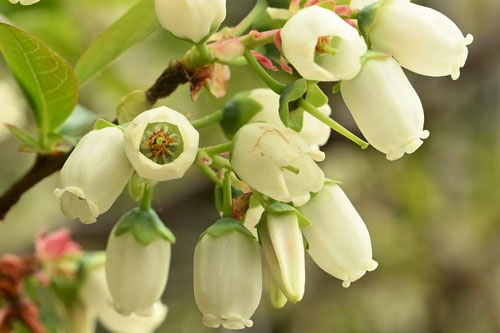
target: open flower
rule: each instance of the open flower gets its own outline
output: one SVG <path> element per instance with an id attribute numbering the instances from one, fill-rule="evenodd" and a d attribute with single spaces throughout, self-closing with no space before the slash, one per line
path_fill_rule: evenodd
<path id="1" fill-rule="evenodd" d="M 361 13 L 358 20 L 361 31 L 370 42 L 373 50 L 390 53 L 399 62 L 401 66 L 419 74 L 433 77 L 450 75 L 454 79 L 458 79 L 461 69 L 465 64 L 468 54 L 468 45 L 472 43 L 473 39 L 472 35 L 464 36 L 456 24 L 443 14 L 433 9 L 415 4 L 407 0 L 384 0 L 377 4 L 366 8 Z"/>
<path id="2" fill-rule="evenodd" d="M 187 118 L 178 112 L 167 107 L 163 106 L 139 114 L 129 125 L 125 132 L 125 152 L 130 162 L 139 176 L 149 179 L 159 181 L 181 178 L 194 161 L 197 153 L 199 139 L 199 135 L 195 128 L 191 125 Z"/>
<path id="3" fill-rule="evenodd" d="M 171 251 L 171 242 L 175 241 L 173 235 L 163 224 L 155 212 L 151 210 L 134 209 L 122 217 L 110 234 L 106 252 L 106 262 L 105 266 L 107 281 L 112 300 L 112 304 L 118 313 L 127 316 L 133 313 L 143 316 L 150 316 L 153 310 L 153 306 L 160 298 L 166 286 L 169 270 Z"/>
<path id="4" fill-rule="evenodd" d="M 195 248 L 194 261 L 194 291 L 196 303 L 203 315 L 203 324 L 208 327 L 216 328 L 221 325 L 227 329 L 240 329 L 253 326 L 253 322 L 250 318 L 257 308 L 260 301 L 262 290 L 262 278 L 260 249 L 257 241 L 247 229 L 237 220 L 230 218 L 222 218 L 203 233 Z"/>
<path id="5" fill-rule="evenodd" d="M 156 13 L 162 26 L 178 38 L 190 40 L 194 43 L 198 43 L 204 40 L 212 33 L 216 31 L 224 20 L 226 15 L 226 0 L 155 0 Z"/>
<path id="6" fill-rule="evenodd" d="M 305 205 L 298 208 L 309 220 L 312 224 L 302 229 L 309 243 L 309 253 L 316 264 L 329 274 L 342 280 L 342 285 L 346 287 L 363 276 L 368 271 L 374 270 L 378 264 L 372 258 L 372 250 L 370 237 L 367 229 L 363 221 L 344 192 L 336 183 L 329 181 L 320 192 Z"/>
<path id="7" fill-rule="evenodd" d="M 55 190 L 54 195 L 60 200 L 60 207 L 65 216 L 71 219 L 78 218 L 84 223 L 94 223 L 99 215 L 109 210 L 123 190 L 132 174 L 133 170 L 125 155 L 123 144 L 124 140 L 123 132 L 118 127 L 108 127 L 103 129 L 91 131 L 81 139 L 63 166 L 60 176 L 60 188 Z"/>
<path id="8" fill-rule="evenodd" d="M 310 192 L 317 192 L 323 187 L 324 173 L 315 162 L 324 160 L 324 153 L 317 150 L 312 150 L 306 142 L 295 131 L 268 123 L 252 123 L 242 127 L 236 134 L 234 138 L 231 156 L 231 164 L 234 170 L 242 180 L 254 189 L 276 200 L 286 202 L 292 202 L 296 205 L 302 205 L 310 199 Z"/>
<path id="9" fill-rule="evenodd" d="M 392 161 L 400 158 L 406 153 L 410 154 L 414 152 L 423 144 L 422 139 L 429 137 L 429 132 L 423 129 L 424 125 L 424 112 L 419 97 L 397 62 L 389 56 L 376 57 L 367 59 L 360 73 L 352 80 L 341 82 L 341 94 L 362 133 L 373 147 L 386 154 L 387 158 Z"/>
<path id="10" fill-rule="evenodd" d="M 333 81 L 353 79 L 361 69 L 360 57 L 366 52 L 367 48 L 363 38 L 359 36 L 358 31 L 347 23 L 332 11 L 318 6 L 311 6 L 301 10 L 286 23 L 281 32 L 282 48 L 287 60 L 292 64 L 302 77 L 308 80 L 325 81 Z"/>

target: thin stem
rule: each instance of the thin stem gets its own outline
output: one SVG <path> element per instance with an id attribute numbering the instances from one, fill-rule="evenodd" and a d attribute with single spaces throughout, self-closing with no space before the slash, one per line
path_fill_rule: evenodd
<path id="1" fill-rule="evenodd" d="M 281 94 L 286 86 L 276 80 L 267 73 L 254 56 L 248 48 L 244 54 L 245 58 L 250 66 L 252 67 L 259 76 L 266 84 L 270 88 L 277 94 Z"/>
<path id="2" fill-rule="evenodd" d="M 222 181 L 218 178 L 216 172 L 209 166 L 197 160 L 196 162 L 195 160 L 195 165 L 213 182 L 217 185 L 218 185 L 222 186 L 223 185 Z"/>
<path id="3" fill-rule="evenodd" d="M 228 171 L 227 169 L 224 175 L 223 186 L 223 216 L 226 217 L 233 217 L 232 198 L 231 178 L 229 169 Z"/>
<path id="4" fill-rule="evenodd" d="M 232 142 L 233 141 L 225 143 L 211 146 L 203 147 L 205 148 L 201 148 L 198 150 L 204 152 L 209 155 L 214 155 L 230 151 L 232 147 Z"/>
<path id="5" fill-rule="evenodd" d="M 201 118 L 194 120 L 191 122 L 194 128 L 199 129 L 206 127 L 213 124 L 218 123 L 223 119 L 223 114 L 222 110 L 218 110 L 214 112 L 213 113 Z"/>
<path id="6" fill-rule="evenodd" d="M 226 65 L 231 66 L 237 67 L 246 66 L 248 63 L 244 57 L 240 57 L 233 60 L 231 60 L 225 61 L 220 59 L 216 59 L 215 62 Z"/>
<path id="7" fill-rule="evenodd" d="M 153 195 L 154 185 L 149 184 L 151 185 L 145 185 L 144 193 L 141 201 L 140 208 L 141 210 L 148 211 L 151 207 L 151 203 Z"/>
<path id="8" fill-rule="evenodd" d="M 232 170 L 232 168 L 229 160 L 219 155 L 214 155 L 210 157 L 212 160 L 212 165 L 218 169 L 225 168 L 229 170 Z"/>
<path id="9" fill-rule="evenodd" d="M 235 27 L 233 31 L 233 35 L 236 37 L 241 35 L 251 27 L 254 22 L 266 9 L 268 5 L 267 0 L 257 0 L 257 1 L 254 7 L 240 23 Z"/>
<path id="10" fill-rule="evenodd" d="M 351 132 L 334 120 L 327 115 L 323 113 L 311 104 L 303 99 L 300 103 L 300 107 L 301 107 L 307 112 L 328 126 L 335 131 L 349 139 L 359 145 L 362 149 L 366 149 L 369 145 L 369 143 L 363 140 Z"/>
<path id="11" fill-rule="evenodd" d="M 198 50 L 202 59 L 209 63 L 213 62 L 215 59 L 205 42 L 197 44 L 196 43 L 196 47 Z"/>

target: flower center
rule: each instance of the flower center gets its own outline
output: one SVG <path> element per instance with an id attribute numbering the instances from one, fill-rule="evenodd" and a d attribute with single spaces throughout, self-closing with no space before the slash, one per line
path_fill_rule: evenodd
<path id="1" fill-rule="evenodd" d="M 316 53 L 323 54 L 327 54 L 336 55 L 337 53 L 336 44 L 338 44 L 339 40 L 340 39 L 336 36 L 320 36 L 318 39 L 315 49 Z"/>
<path id="2" fill-rule="evenodd" d="M 160 122 L 156 123 L 149 123 L 144 132 L 140 147 L 140 152 L 146 157 L 156 163 L 163 165 L 173 161 L 183 152 L 183 143 L 182 136 L 177 126 L 173 124 L 165 122 Z"/>

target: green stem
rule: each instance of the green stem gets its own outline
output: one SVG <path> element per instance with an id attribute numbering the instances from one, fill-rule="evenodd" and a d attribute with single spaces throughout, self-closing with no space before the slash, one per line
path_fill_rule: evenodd
<path id="1" fill-rule="evenodd" d="M 196 44 L 196 47 L 198 50 L 202 59 L 209 63 L 213 62 L 215 59 L 211 52 L 210 51 L 206 43 L 204 42 L 202 43 Z"/>
<path id="2" fill-rule="evenodd" d="M 267 0 L 257 0 L 257 1 L 254 7 L 240 23 L 235 27 L 233 31 L 233 35 L 236 37 L 241 35 L 251 27 L 254 22 L 266 9 L 268 5 Z"/>
<path id="3" fill-rule="evenodd" d="M 213 124 L 218 123 L 223 119 L 223 112 L 222 110 L 218 110 L 214 112 L 213 113 L 201 118 L 195 120 L 191 122 L 194 128 L 198 129 L 206 127 Z"/>
<path id="4" fill-rule="evenodd" d="M 219 169 L 224 168 L 231 170 L 232 170 L 232 168 L 229 160 L 219 155 L 213 155 L 210 157 L 212 160 L 212 165 L 217 168 Z"/>
<path id="5" fill-rule="evenodd" d="M 146 185 L 145 187 L 143 196 L 141 201 L 140 208 L 141 210 L 148 211 L 151 207 L 151 203 L 153 195 L 154 185 Z"/>
<path id="6" fill-rule="evenodd" d="M 214 155 L 230 151 L 232 147 L 232 142 L 233 141 L 225 143 L 211 146 L 203 147 L 205 148 L 201 148 L 198 150 L 204 152 L 209 155 Z"/>
<path id="7" fill-rule="evenodd" d="M 328 126 L 335 131 L 349 139 L 359 145 L 362 149 L 366 149 L 369 145 L 369 143 L 363 140 L 351 132 L 334 120 L 327 115 L 323 113 L 314 106 L 308 102 L 303 99 L 300 103 L 300 107 L 313 116 Z"/>
<path id="8" fill-rule="evenodd" d="M 223 217 L 233 217 L 232 198 L 231 178 L 229 169 L 228 171 L 227 169 L 224 176 L 223 185 Z"/>
<path id="9" fill-rule="evenodd" d="M 246 66 L 248 63 L 244 57 L 240 57 L 233 60 L 225 61 L 220 59 L 216 59 L 215 62 L 226 65 L 231 66 L 237 67 Z"/>
<path id="10" fill-rule="evenodd" d="M 244 55 L 248 63 L 266 84 L 270 88 L 276 93 L 281 95 L 286 86 L 276 80 L 268 74 L 255 57 L 251 52 L 252 51 L 246 48 Z"/>
<path id="11" fill-rule="evenodd" d="M 199 161 L 195 161 L 195 165 L 213 182 L 217 185 L 223 186 L 221 185 L 223 185 L 222 181 L 218 178 L 216 172 L 209 166 Z"/>

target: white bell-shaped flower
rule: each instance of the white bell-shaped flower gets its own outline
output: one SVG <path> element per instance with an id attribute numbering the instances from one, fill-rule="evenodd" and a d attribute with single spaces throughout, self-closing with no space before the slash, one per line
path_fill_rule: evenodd
<path id="1" fill-rule="evenodd" d="M 156 14 L 162 26 L 178 38 L 189 40 L 195 43 L 199 43 L 208 37 L 217 30 L 226 17 L 226 0 L 155 0 Z"/>
<path id="2" fill-rule="evenodd" d="M 414 152 L 423 144 L 422 139 L 429 137 L 429 132 L 423 129 L 424 125 L 424 111 L 419 97 L 399 65 L 394 59 L 388 56 L 382 56 L 367 59 L 360 73 L 352 80 L 341 82 L 341 92 L 344 100 L 361 131 L 370 144 L 378 150 L 386 154 L 387 158 L 392 161 L 400 158 L 406 153 L 410 154 Z"/>
<path id="3" fill-rule="evenodd" d="M 301 10 L 286 23 L 281 32 L 283 52 L 287 59 L 295 68 L 301 76 L 308 80 L 323 81 L 331 81 L 346 80 L 354 78 L 360 70 L 361 66 L 360 58 L 367 50 L 366 44 L 358 31 L 333 12 L 315 5 Z"/>
<path id="4" fill-rule="evenodd" d="M 415 4 L 406 0 L 384 0 L 378 6 L 368 7 L 360 14 L 358 21 L 361 29 L 370 42 L 373 50 L 389 53 L 399 62 L 401 66 L 421 75 L 436 77 L 450 75 L 454 80 L 460 76 L 460 70 L 465 64 L 468 54 L 468 47 L 473 41 L 473 35 L 464 36 L 456 24 L 443 14 L 433 9 Z"/>
<path id="5" fill-rule="evenodd" d="M 123 217 L 111 232 L 107 245 L 105 266 L 108 285 L 112 299 L 112 304 L 118 313 L 125 315 L 129 315 L 133 313 L 144 316 L 150 316 L 152 312 L 152 307 L 160 298 L 166 286 L 169 272 L 171 249 L 171 242 L 176 241 L 171 233 L 159 219 L 155 212 L 151 210 L 147 211 L 139 209 L 134 209 Z"/>
<path id="6" fill-rule="evenodd" d="M 308 219 L 312 224 L 302 229 L 309 244 L 309 254 L 318 266 L 331 275 L 343 281 L 342 285 L 346 287 L 363 276 L 368 271 L 374 270 L 379 265 L 372 258 L 372 248 L 369 233 L 362 219 L 342 189 L 335 182 L 327 182 L 322 190 L 305 205 L 298 208 Z"/>
<path id="7" fill-rule="evenodd" d="M 140 316 L 133 314 L 126 316 L 120 314 L 110 305 L 111 296 L 107 284 L 104 266 L 90 270 L 86 275 L 79 290 L 80 297 L 88 309 L 97 316 L 102 325 L 111 332 L 116 333 L 150 333 L 155 331 L 165 319 L 167 314 L 167 307 L 159 301 L 154 304 L 151 312 L 151 316 Z"/>
<path id="8" fill-rule="evenodd" d="M 250 122 L 266 122 L 274 124 L 278 126 L 284 126 L 279 116 L 279 103 L 280 95 L 276 94 L 270 89 L 261 88 L 252 90 L 249 97 L 257 102 L 262 106 L 261 110 L 254 115 L 250 120 Z M 317 119 L 305 111 L 303 118 L 303 126 L 299 134 L 311 147 L 313 149 L 317 149 L 327 143 L 331 133 L 330 127 Z M 323 113 L 328 116 L 332 113 L 330 106 L 327 104 L 318 108 Z"/>
<path id="9" fill-rule="evenodd" d="M 258 226 L 259 237 L 263 248 L 267 263 L 273 279 L 277 282 L 281 290 L 288 300 L 293 303 L 299 302 L 303 297 L 305 289 L 305 271 L 304 246 L 302 234 L 297 216 L 295 212 L 278 213 L 266 211 L 264 216 Z"/>
<path id="10" fill-rule="evenodd" d="M 262 288 L 262 276 L 260 248 L 257 241 L 252 235 L 239 221 L 229 218 L 222 218 L 202 235 L 195 248 L 194 261 L 194 293 L 196 302 L 203 315 L 203 324 L 208 327 L 216 328 L 221 325 L 227 329 L 240 329 L 253 326 L 251 318 L 257 308 L 261 298 Z"/>
<path id="11" fill-rule="evenodd" d="M 109 210 L 123 190 L 132 174 L 133 169 L 126 157 L 123 144 L 124 140 L 123 132 L 118 127 L 108 127 L 103 129 L 91 131 L 81 139 L 63 166 L 60 176 L 60 187 L 54 191 L 54 195 L 59 199 L 62 212 L 70 219 L 78 218 L 84 223 L 94 223 L 99 215 Z"/>
<path id="12" fill-rule="evenodd" d="M 194 161 L 197 153 L 199 138 L 199 134 L 183 114 L 164 106 L 141 113 L 130 123 L 125 132 L 125 152 L 130 162 L 139 176 L 156 181 L 162 181 L 181 178 Z"/>
<path id="13" fill-rule="evenodd" d="M 317 192 L 323 187 L 324 173 L 315 162 L 324 160 L 325 154 L 317 150 L 312 150 L 306 142 L 295 131 L 268 123 L 252 123 L 244 126 L 238 131 L 234 137 L 231 159 L 231 164 L 234 170 L 242 180 L 254 189 L 276 200 L 286 202 L 292 202 L 296 205 L 302 205 L 310 199 L 310 192 Z"/>

